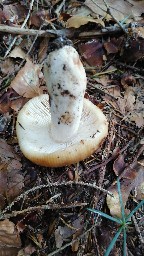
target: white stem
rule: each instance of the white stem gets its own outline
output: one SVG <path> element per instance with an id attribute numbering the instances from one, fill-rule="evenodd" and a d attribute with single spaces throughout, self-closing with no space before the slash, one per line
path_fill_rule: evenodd
<path id="1" fill-rule="evenodd" d="M 45 63 L 44 69 L 44 73 L 49 94 L 50 98 L 51 122 L 51 132 L 52 136 L 56 141 L 61 142 L 65 142 L 71 139 L 76 133 L 78 129 L 81 117 L 83 106 L 83 100 L 87 81 L 85 71 L 83 66 L 79 58 L 77 51 L 71 46 L 65 46 L 62 48 L 54 51 L 50 53 Z"/>

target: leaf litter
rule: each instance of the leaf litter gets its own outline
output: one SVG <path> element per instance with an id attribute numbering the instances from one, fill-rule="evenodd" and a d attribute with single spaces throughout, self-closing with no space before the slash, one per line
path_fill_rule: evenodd
<path id="1" fill-rule="evenodd" d="M 47 54 L 51 49 L 52 38 L 43 38 L 30 35 L 19 35 L 15 44 L 6 59 L 2 59 L 15 36 L 9 33 L 1 34 L 0 51 L 2 52 L 0 62 L 0 136 L 0 194 L 1 222 L 5 229 L 0 225 L 0 232 L 5 239 L 5 245 L 1 242 L 2 253 L 6 255 L 48 255 L 57 252 L 67 255 L 94 255 L 98 251 L 99 255 L 103 255 L 115 232 L 115 228 L 107 220 L 103 221 L 99 216 L 98 221 L 86 211 L 82 203 L 86 203 L 88 207 L 95 208 L 115 216 L 120 216 L 120 205 L 116 185 L 116 177 L 120 177 L 122 195 L 126 214 L 134 208 L 143 197 L 143 136 L 144 114 L 144 80 L 143 76 L 144 38 L 143 17 L 144 1 L 110 1 L 87 0 L 83 3 L 81 1 L 46 1 L 34 2 L 31 10 L 29 1 L 2 1 L 0 13 L 0 23 L 19 28 L 23 23 L 30 9 L 29 20 L 26 25 L 26 29 L 48 29 L 56 31 L 62 29 L 69 32 L 75 47 L 79 52 L 88 77 L 88 84 L 85 97 L 101 108 L 107 116 L 109 123 L 109 133 L 105 142 L 99 150 L 76 167 L 72 165 L 57 169 L 40 167 L 35 165 L 22 156 L 17 143 L 15 128 L 17 113 L 29 99 L 43 93 L 47 93 L 43 73 L 43 64 Z M 134 227 L 132 235 L 128 230 L 127 252 L 136 255 L 142 255 L 142 245 Z M 140 236 L 142 231 L 142 208 L 135 214 Z M 95 184 L 106 189 L 114 194 L 114 198 L 98 190 L 94 190 L 89 184 Z M 70 186 L 52 186 L 46 189 L 44 185 L 50 183 L 65 184 L 70 180 L 74 183 Z M 113 249 L 113 255 L 121 255 L 121 241 Z M 126 30 L 126 34 L 120 31 L 118 20 Z M 87 184 L 87 187 L 75 184 L 76 180 Z M 22 211 L 31 207 L 36 210 Z M 26 194 L 31 188 L 35 188 L 31 193 Z M 12 214 L 10 219 L 8 219 L 6 214 Z M 78 202 L 81 207 L 74 207 Z M 39 212 L 34 208 L 39 206 Z M 108 11 L 105 2 L 111 11 Z M 16 213 L 15 218 L 12 213 Z M 93 225 L 97 226 L 91 229 Z"/>

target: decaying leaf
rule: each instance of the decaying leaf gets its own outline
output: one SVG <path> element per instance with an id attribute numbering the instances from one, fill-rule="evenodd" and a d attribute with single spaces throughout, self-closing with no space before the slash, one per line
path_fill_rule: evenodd
<path id="1" fill-rule="evenodd" d="M 1 10 L 0 8 L 0 23 L 3 24 L 18 24 L 24 20 L 26 15 L 27 15 L 28 10 L 22 5 L 20 3 L 14 4 L 12 4 L 8 3 L 10 4 L 5 4 Z"/>
<path id="2" fill-rule="evenodd" d="M 115 173 L 117 176 L 121 175 L 121 174 L 126 166 L 126 164 L 124 160 L 124 155 L 120 155 L 114 162 L 113 167 L 113 169 Z"/>
<path id="3" fill-rule="evenodd" d="M 45 38 L 41 41 L 39 50 L 38 55 L 39 62 L 42 63 L 42 61 L 46 58 L 47 54 L 48 44 L 48 40 L 49 39 Z"/>
<path id="4" fill-rule="evenodd" d="M 9 57 L 14 58 L 18 58 L 25 59 L 26 55 L 24 51 L 18 46 L 16 46 L 11 52 L 9 55 Z"/>
<path id="5" fill-rule="evenodd" d="M 135 77 L 126 73 L 124 74 L 123 75 L 121 79 L 121 83 L 124 89 L 125 89 L 129 86 L 132 86 L 136 84 L 136 80 Z"/>
<path id="6" fill-rule="evenodd" d="M 138 125 L 139 129 L 141 127 L 144 125 L 144 104 L 140 99 L 139 101 L 139 96 L 140 92 L 142 95 L 142 90 L 139 89 L 138 93 L 136 87 L 134 87 L 128 86 L 125 91 L 124 98 L 119 97 L 117 103 L 121 112 L 122 112 L 126 120 L 127 118 L 131 121 L 134 121 L 137 127 Z M 137 99 L 136 97 L 137 95 Z"/>
<path id="7" fill-rule="evenodd" d="M 0 115 L 0 134 L 6 131 L 11 120 L 11 115 L 8 114 L 10 113 L 7 113 L 3 115 Z"/>
<path id="8" fill-rule="evenodd" d="M 14 223 L 7 219 L 3 221 L 0 221 L 0 256 L 7 255 L 11 255 L 16 256 L 18 252 L 20 247 L 21 247 L 21 242 L 20 237 L 15 227 Z"/>
<path id="9" fill-rule="evenodd" d="M 8 200 L 10 202 L 17 196 L 18 196 L 20 192 L 24 185 L 24 178 L 22 174 L 20 172 L 22 166 L 20 162 L 20 158 L 17 155 L 13 150 L 12 147 L 7 144 L 5 140 L 0 139 L 0 192 L 1 198 Z M 3 206 L 3 204 L 1 205 L 0 203 L 0 208 L 4 207 Z M 1 199 L 0 201 L 1 203 Z"/>
<path id="10" fill-rule="evenodd" d="M 77 237 L 81 232 L 83 227 L 82 220 L 82 215 L 81 217 L 72 222 L 72 224 L 68 224 L 68 226 L 63 226 L 65 227 L 59 226 L 58 227 L 55 231 L 55 236 L 56 246 L 57 248 L 61 248 L 62 245 L 64 241 L 68 239 L 69 237 L 73 235 L 74 237 Z M 73 250 L 75 250 L 78 245 L 77 244 L 73 244 Z M 75 233 L 75 236 L 74 235 Z"/>
<path id="11" fill-rule="evenodd" d="M 78 28 L 83 25 L 87 24 L 89 22 L 95 23 L 99 24 L 104 27 L 104 22 L 100 19 L 95 19 L 91 17 L 85 16 L 79 16 L 75 15 L 75 16 L 69 18 L 66 23 L 66 27 L 69 28 L 73 27 L 74 28 Z"/>
<path id="12" fill-rule="evenodd" d="M 18 112 L 27 101 L 27 99 L 22 97 L 17 99 L 12 100 L 10 105 L 11 109 L 12 109 L 16 112 Z"/>
<path id="13" fill-rule="evenodd" d="M 23 249 L 22 249 L 18 252 L 17 256 L 29 256 L 35 252 L 36 250 L 37 249 L 33 247 L 35 246 L 32 246 L 31 244 L 29 245 Z"/>
<path id="14" fill-rule="evenodd" d="M 103 63 L 103 56 L 104 52 L 102 47 L 102 43 L 101 45 L 100 41 L 96 40 L 91 40 L 93 41 L 88 41 L 88 42 L 84 44 L 80 44 L 79 46 L 79 50 L 81 54 L 82 58 L 83 56 L 84 58 L 90 66 L 101 66 Z"/>
<path id="15" fill-rule="evenodd" d="M 127 62 L 135 62 L 143 58 L 144 56 L 144 39 L 142 38 L 130 38 L 127 43 L 124 49 L 122 57 L 122 61 Z"/>
<path id="16" fill-rule="evenodd" d="M 111 38 L 111 40 L 104 43 L 104 46 L 108 54 L 115 53 L 119 52 L 122 46 L 123 38 L 121 37 L 117 38 L 119 39 L 113 38 Z"/>
<path id="17" fill-rule="evenodd" d="M 35 64 L 34 64 L 29 60 L 28 59 L 24 67 L 22 68 L 21 69 L 13 80 L 11 84 L 11 87 L 20 95 L 27 98 L 31 98 L 40 94 L 41 94 L 41 91 L 39 81 L 40 69 L 39 65 Z"/>
<path id="18" fill-rule="evenodd" d="M 144 167 L 137 163 L 134 163 L 132 167 L 131 165 L 131 168 L 126 168 L 123 175 L 122 174 L 122 178 L 120 181 L 121 187 L 121 191 L 123 202 L 124 208 L 125 206 L 127 201 L 131 190 L 135 188 L 136 187 L 138 188 L 144 180 Z M 121 206 L 119 200 L 119 195 L 117 189 L 117 185 L 115 184 L 114 186 L 113 184 L 109 190 L 109 191 L 113 193 L 114 197 L 112 197 L 109 195 L 107 195 L 107 204 L 110 210 L 111 215 L 114 216 L 121 218 Z M 127 215 L 127 211 L 125 208 L 125 212 Z"/>
<path id="19" fill-rule="evenodd" d="M 15 67 L 13 61 L 9 58 L 7 58 L 7 59 L 0 63 L 0 68 L 2 72 L 4 75 L 13 73 L 15 69 Z"/>
<path id="20" fill-rule="evenodd" d="M 134 20 L 139 20 L 142 13 L 143 13 L 144 7 L 144 2 L 142 1 L 138 1 L 136 2 L 132 0 L 127 1 L 121 0 L 114 0 L 116 1 L 110 0 L 108 0 L 106 1 L 110 9 L 112 14 L 116 19 L 120 21 L 127 17 L 128 17 L 126 21 L 127 22 L 129 22 L 134 16 Z M 111 19 L 113 18 L 109 16 L 111 15 L 106 15 L 106 11 L 107 9 L 104 3 L 104 1 L 99 0 L 95 1 L 96 3 L 96 4 L 91 0 L 86 0 L 85 3 L 85 5 L 89 7 L 93 12 L 97 14 L 107 18 L 107 19 Z"/>

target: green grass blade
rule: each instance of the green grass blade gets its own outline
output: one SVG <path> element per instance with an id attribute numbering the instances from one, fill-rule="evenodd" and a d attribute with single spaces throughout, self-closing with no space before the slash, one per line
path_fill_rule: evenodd
<path id="1" fill-rule="evenodd" d="M 123 256 L 127 256 L 127 249 L 126 236 L 126 229 L 127 228 L 123 227 Z"/>
<path id="2" fill-rule="evenodd" d="M 126 218 L 126 222 L 130 219 L 137 210 L 143 205 L 144 205 L 144 200 L 142 200 L 130 213 Z"/>
<path id="3" fill-rule="evenodd" d="M 123 222 L 125 222 L 125 215 L 123 201 L 121 191 L 119 177 L 117 180 L 118 196 L 119 195 L 120 204 L 122 217 Z"/>
<path id="4" fill-rule="evenodd" d="M 105 253 L 104 252 L 104 256 L 108 256 L 113 248 L 121 232 L 123 228 L 123 226 L 121 226 L 115 235 L 108 247 Z"/>
<path id="5" fill-rule="evenodd" d="M 122 224 L 122 223 L 121 219 L 116 218 L 109 215 L 98 210 L 88 208 L 86 209 L 96 214 L 98 214 L 110 220 L 119 223 L 117 224 Z"/>

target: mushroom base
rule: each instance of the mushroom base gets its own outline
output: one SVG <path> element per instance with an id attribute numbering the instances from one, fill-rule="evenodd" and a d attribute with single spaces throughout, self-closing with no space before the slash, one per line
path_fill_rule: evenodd
<path id="1" fill-rule="evenodd" d="M 82 115 L 79 127 L 77 132 L 75 136 L 70 141 L 63 143 L 56 142 L 50 135 L 50 128 L 51 118 L 49 104 L 49 100 L 48 95 L 42 95 L 37 97 L 36 97 L 27 102 L 18 115 L 16 129 L 19 144 L 21 150 L 25 156 L 27 158 L 38 165 L 50 167 L 59 167 L 71 164 L 76 163 L 88 157 L 96 151 L 99 147 L 103 140 L 107 136 L 108 130 L 108 124 L 106 118 L 100 109 L 88 100 L 84 98 L 84 103 Z"/>

